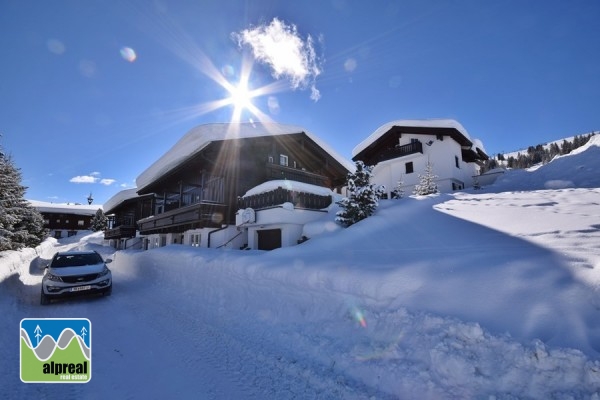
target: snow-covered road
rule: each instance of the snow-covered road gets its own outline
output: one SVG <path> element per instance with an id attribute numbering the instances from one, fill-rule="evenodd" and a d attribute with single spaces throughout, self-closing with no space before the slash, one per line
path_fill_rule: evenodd
<path id="1" fill-rule="evenodd" d="M 319 366 L 288 356 L 293 352 L 270 342 L 268 334 L 257 338 L 255 329 L 236 324 L 233 318 L 220 318 L 208 309 L 209 305 L 189 298 L 189 292 L 181 291 L 166 281 L 159 279 L 134 277 L 130 268 L 122 268 L 117 259 L 111 264 L 114 280 L 114 291 L 111 297 L 86 297 L 53 302 L 50 306 L 39 306 L 39 292 L 43 265 L 49 260 L 54 252 L 75 248 L 93 248 L 103 253 L 104 258 L 114 257 L 109 248 L 88 244 L 75 242 L 44 249 L 43 254 L 30 262 L 27 282 L 22 282 L 17 274 L 0 282 L 4 315 L 0 329 L 4 332 L 15 331 L 15 345 L 5 345 L 0 352 L 3 361 L 0 367 L 3 384 L 3 397 L 13 399 L 37 398 L 52 399 L 72 398 L 99 399 L 119 397 L 124 399 L 145 398 L 259 399 L 270 398 L 286 399 L 297 398 L 368 398 L 375 394 L 377 398 L 392 398 L 376 390 L 344 378 L 332 366 L 328 371 Z M 93 378 L 89 383 L 82 385 L 62 385 L 22 384 L 19 379 L 19 348 L 16 344 L 17 330 L 21 318 L 71 318 L 76 317 L 88 318 L 92 323 L 92 357 Z"/>

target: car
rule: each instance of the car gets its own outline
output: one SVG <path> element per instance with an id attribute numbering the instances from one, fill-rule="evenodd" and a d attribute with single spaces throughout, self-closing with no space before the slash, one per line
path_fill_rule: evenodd
<path id="1" fill-rule="evenodd" d="M 40 302 L 42 305 L 49 304 L 52 299 L 97 293 L 107 296 L 112 295 L 112 274 L 107 264 L 113 261 L 109 259 L 104 260 L 98 252 L 94 251 L 67 251 L 63 252 L 57 252 L 47 266 L 42 281 L 41 295 Z"/>

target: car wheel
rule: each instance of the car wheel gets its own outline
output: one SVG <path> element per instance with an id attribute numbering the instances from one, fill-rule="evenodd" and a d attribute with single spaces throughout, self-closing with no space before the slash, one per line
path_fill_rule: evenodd
<path id="1" fill-rule="evenodd" d="M 42 305 L 46 305 L 50 303 L 50 299 L 42 291 L 41 293 L 40 300 L 40 304 Z"/>

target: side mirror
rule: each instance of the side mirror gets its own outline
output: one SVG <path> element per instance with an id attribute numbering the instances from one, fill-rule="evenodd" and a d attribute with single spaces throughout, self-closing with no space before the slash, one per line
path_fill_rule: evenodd
<path id="1" fill-rule="evenodd" d="M 50 265 L 51 264 L 46 264 L 44 267 L 44 269 L 48 269 Z"/>
<path id="2" fill-rule="evenodd" d="M 113 260 L 109 258 L 110 259 L 106 259 L 104 262 L 107 264 L 112 262 Z"/>

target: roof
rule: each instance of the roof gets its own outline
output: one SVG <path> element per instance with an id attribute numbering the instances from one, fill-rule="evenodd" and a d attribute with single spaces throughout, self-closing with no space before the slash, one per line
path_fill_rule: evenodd
<path id="1" fill-rule="evenodd" d="M 301 127 L 274 123 L 216 123 L 197 126 L 189 131 L 166 153 L 137 177 L 136 182 L 139 191 L 174 169 L 208 146 L 212 142 L 225 140 L 304 133 L 343 166 L 350 171 L 354 170 L 354 164 L 339 155 L 331 148 L 318 138 Z"/>
<path id="2" fill-rule="evenodd" d="M 75 204 L 61 203 L 63 204 L 45 202 L 33 200 L 28 200 L 30 204 L 40 212 L 43 213 L 60 213 L 64 214 L 87 215 L 95 215 L 98 209 L 103 209 L 103 205 L 91 205 Z"/>
<path id="3" fill-rule="evenodd" d="M 137 188 L 132 188 L 134 189 L 129 189 L 123 190 L 117 193 L 113 196 L 107 201 L 105 202 L 104 207 L 105 212 L 108 213 L 121 204 L 126 201 L 134 198 L 139 197 L 137 193 Z"/>
<path id="4" fill-rule="evenodd" d="M 353 159 L 355 157 L 387 133 L 394 128 L 400 128 L 403 130 L 409 130 L 413 127 L 415 131 L 423 131 L 424 129 L 441 130 L 453 133 L 453 138 L 459 143 L 464 146 L 471 146 L 473 142 L 470 136 L 464 127 L 459 123 L 452 119 L 424 119 L 422 120 L 398 120 L 387 123 L 380 127 L 368 137 L 355 147 L 352 152 Z"/>
<path id="5" fill-rule="evenodd" d="M 279 188 L 286 189 L 292 191 L 308 193 L 324 196 L 330 196 L 335 193 L 329 189 L 324 187 L 301 182 L 290 180 L 272 180 L 263 183 L 247 191 L 242 197 L 246 197 L 258 194 L 269 192 Z"/>

